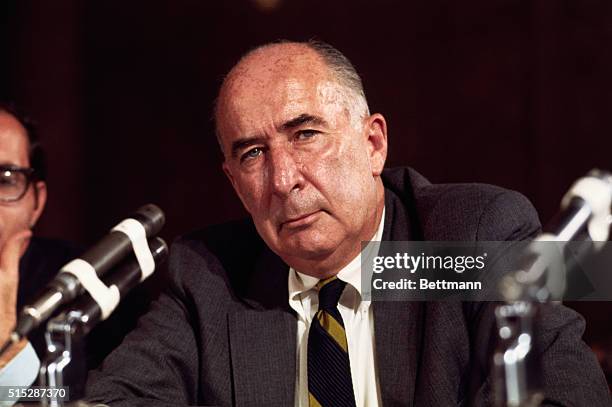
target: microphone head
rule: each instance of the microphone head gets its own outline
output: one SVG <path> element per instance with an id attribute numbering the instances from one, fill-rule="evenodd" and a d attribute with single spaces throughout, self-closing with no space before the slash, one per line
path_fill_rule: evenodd
<path id="1" fill-rule="evenodd" d="M 162 210 L 157 206 L 153 204 L 147 204 L 137 209 L 137 210 L 131 217 L 141 222 L 145 229 L 147 237 L 152 237 L 157 235 L 161 230 L 165 223 L 165 216 Z"/>

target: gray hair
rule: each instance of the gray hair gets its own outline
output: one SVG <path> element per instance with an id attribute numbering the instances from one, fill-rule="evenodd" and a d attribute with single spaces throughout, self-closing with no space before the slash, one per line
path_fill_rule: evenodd
<path id="1" fill-rule="evenodd" d="M 330 70 L 334 78 L 344 89 L 343 96 L 348 109 L 352 125 L 359 129 L 364 118 L 370 115 L 369 109 L 363 86 L 362 80 L 355 68 L 348 58 L 337 49 L 331 45 L 322 41 L 313 39 L 303 42 L 284 40 L 280 40 L 262 45 L 256 47 L 245 54 L 236 65 L 254 53 L 261 51 L 279 44 L 294 44 L 303 45 L 315 52 L 323 61 Z M 218 100 L 216 100 L 214 106 L 215 131 L 217 139 L 222 151 L 223 147 L 217 125 L 216 124 L 218 109 Z M 222 87 L 228 77 L 226 76 L 221 87 Z"/>
<path id="2" fill-rule="evenodd" d="M 369 116 L 369 110 L 361 77 L 360 77 L 355 68 L 348 58 L 337 49 L 329 44 L 318 40 L 309 40 L 303 44 L 318 54 L 332 72 L 339 83 L 349 91 L 347 102 L 352 113 L 353 119 Z"/>

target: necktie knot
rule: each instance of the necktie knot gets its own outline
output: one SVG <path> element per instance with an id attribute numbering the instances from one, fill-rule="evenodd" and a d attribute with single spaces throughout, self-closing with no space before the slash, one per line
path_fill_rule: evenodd
<path id="1" fill-rule="evenodd" d="M 335 276 L 320 281 L 317 285 L 319 289 L 319 310 L 331 310 L 336 308 L 338 304 L 341 295 L 347 283 L 339 279 Z"/>

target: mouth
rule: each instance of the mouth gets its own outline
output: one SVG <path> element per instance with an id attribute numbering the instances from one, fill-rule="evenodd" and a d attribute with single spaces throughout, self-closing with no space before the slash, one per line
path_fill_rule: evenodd
<path id="1" fill-rule="evenodd" d="M 288 219 L 281 223 L 279 229 L 292 229 L 306 227 L 315 222 L 319 215 L 322 210 L 318 210 L 313 212 L 299 216 Z"/>

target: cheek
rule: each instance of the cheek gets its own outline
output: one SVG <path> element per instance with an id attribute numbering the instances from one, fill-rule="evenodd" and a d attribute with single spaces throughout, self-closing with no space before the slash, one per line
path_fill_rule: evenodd
<path id="1" fill-rule="evenodd" d="M 339 190 L 349 194 L 353 191 L 358 194 L 361 189 L 362 185 L 366 184 L 371 177 L 370 171 L 370 167 L 367 154 L 360 146 L 351 145 L 327 155 L 324 161 L 326 168 L 321 170 L 328 173 L 334 182 L 339 186 Z"/>
<path id="2" fill-rule="evenodd" d="M 248 176 L 243 176 L 236 180 L 236 186 L 235 184 L 236 191 L 246 209 L 252 216 L 256 216 L 261 213 L 265 202 L 264 180 L 262 175 L 250 175 Z"/>
<path id="3" fill-rule="evenodd" d="M 0 232 L 3 239 L 4 239 L 16 232 L 30 227 L 30 217 L 33 210 L 33 205 L 29 205 L 25 202 L 19 202 L 19 205 L 0 205 Z"/>
<path id="4" fill-rule="evenodd" d="M 373 192 L 373 181 L 367 156 L 361 149 L 351 149 L 338 154 L 331 155 L 322 160 L 315 166 L 316 178 L 325 182 L 321 182 L 320 188 L 337 213 L 342 213 L 345 219 L 349 223 L 359 218 L 358 214 L 369 209 L 363 205 L 365 199 Z"/>

